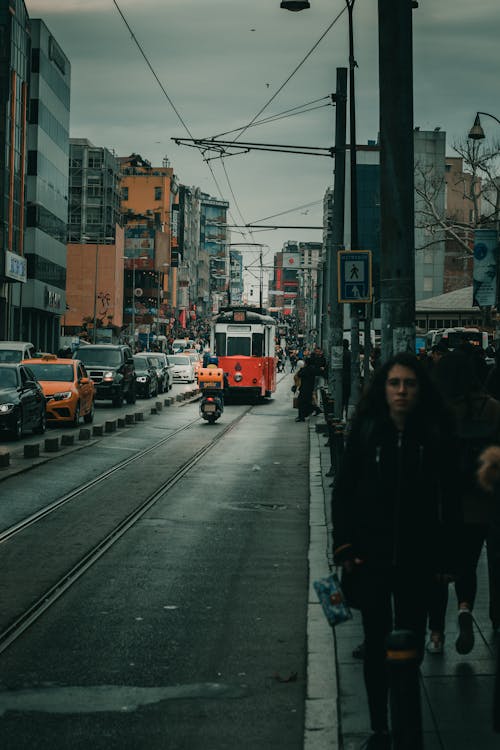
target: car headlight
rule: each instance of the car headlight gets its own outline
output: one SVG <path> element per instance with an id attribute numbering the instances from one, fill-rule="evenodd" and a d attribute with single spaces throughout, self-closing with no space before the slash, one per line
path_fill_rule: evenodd
<path id="1" fill-rule="evenodd" d="M 140 376 L 136 378 L 136 381 L 140 383 L 146 383 L 147 381 L 147 377 L 143 376 Z"/>
<path id="2" fill-rule="evenodd" d="M 8 413 L 12 411 L 14 409 L 15 405 L 11 403 L 3 403 L 5 404 L 0 404 L 0 413 Z"/>
<path id="3" fill-rule="evenodd" d="M 243 378 L 243 375 L 240 373 L 236 373 L 234 376 L 235 383 L 236 382 L 241 382 Z"/>
<path id="4" fill-rule="evenodd" d="M 73 392 L 69 391 L 65 391 L 67 392 L 58 392 L 52 395 L 55 400 L 63 400 L 71 398 Z"/>
<path id="5" fill-rule="evenodd" d="M 112 381 L 114 378 L 114 372 L 110 371 L 107 371 L 103 373 L 103 377 L 102 379 L 106 381 Z"/>

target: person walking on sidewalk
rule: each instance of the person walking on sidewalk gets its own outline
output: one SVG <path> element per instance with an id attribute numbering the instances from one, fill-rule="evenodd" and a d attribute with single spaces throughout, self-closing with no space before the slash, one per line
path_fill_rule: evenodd
<path id="1" fill-rule="evenodd" d="M 495 505 L 493 498 L 482 490 L 476 479 L 479 455 L 489 445 L 500 445 L 500 403 L 488 395 L 482 383 L 481 362 L 478 363 L 475 347 L 465 346 L 451 352 L 441 359 L 435 369 L 436 383 L 447 400 L 455 418 L 458 449 L 455 461 L 459 478 L 459 494 L 462 505 L 464 523 L 459 532 L 460 559 L 455 582 L 455 589 L 458 606 L 458 635 L 455 646 L 458 653 L 464 655 L 470 652 L 474 646 L 473 611 L 477 588 L 476 569 L 485 540 L 487 545 L 489 588 L 489 611 L 492 628 L 496 631 L 500 626 L 500 571 L 493 561 L 498 555 L 498 541 L 489 534 Z M 429 615 L 430 639 L 426 649 L 431 653 L 443 653 L 444 627 L 448 596 L 448 587 L 436 582 L 433 589 Z"/>
<path id="2" fill-rule="evenodd" d="M 315 367 L 311 359 L 307 358 L 304 366 L 296 374 L 300 381 L 298 397 L 298 416 L 295 421 L 300 422 L 304 422 L 306 417 L 310 416 L 315 409 L 313 402 L 313 394 L 316 377 L 320 372 L 319 368 Z"/>
<path id="3" fill-rule="evenodd" d="M 399 353 L 376 371 L 356 410 L 340 470 L 334 482 L 332 508 L 335 563 L 342 566 L 352 591 L 356 590 L 363 623 L 365 649 L 364 676 L 373 733 L 365 746 L 371 750 L 387 750 L 391 745 L 388 724 L 388 679 L 385 660 L 385 640 L 393 628 L 412 630 L 417 635 L 423 655 L 427 612 L 427 592 L 435 575 L 448 576 L 454 567 L 453 543 L 457 511 L 452 479 L 453 471 L 450 417 L 438 392 L 423 367 L 411 353 Z"/>

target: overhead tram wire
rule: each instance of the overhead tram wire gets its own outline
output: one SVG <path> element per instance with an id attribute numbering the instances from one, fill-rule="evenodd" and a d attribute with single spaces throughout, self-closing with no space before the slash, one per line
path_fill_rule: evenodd
<path id="1" fill-rule="evenodd" d="M 285 87 L 315 50 L 321 42 L 341 17 L 347 9 L 347 6 L 344 6 L 337 15 L 332 22 L 323 33 L 317 41 L 295 68 L 280 87 L 276 90 L 270 98 L 261 108 L 245 127 L 244 125 L 239 134 L 234 140 L 238 140 L 255 122 L 260 115 L 264 112 L 271 103 Z"/>
<path id="2" fill-rule="evenodd" d="M 214 139 L 229 135 L 242 129 L 242 127 L 254 127 L 263 124 L 267 124 L 275 120 L 285 119 L 289 117 L 315 110 L 327 106 L 331 106 L 331 102 L 328 104 L 319 105 L 318 107 L 313 107 L 309 109 L 303 109 L 324 100 L 331 100 L 331 96 L 328 95 L 306 103 L 275 114 L 254 122 L 245 126 L 241 126 L 232 130 L 219 133 L 211 137 Z"/>
<path id="3" fill-rule="evenodd" d="M 157 74 L 149 60 L 141 44 L 134 33 L 130 25 L 118 4 L 117 0 L 112 1 L 117 10 L 139 51 L 151 73 L 152 73 L 161 90 L 172 108 L 189 137 L 193 139 L 193 136 L 188 126 L 172 100 Z M 212 168 L 205 157 L 200 153 L 202 159 L 205 163 L 210 171 L 213 179 L 221 198 L 224 199 L 222 191 Z M 231 211 L 229 210 L 230 216 Z"/>

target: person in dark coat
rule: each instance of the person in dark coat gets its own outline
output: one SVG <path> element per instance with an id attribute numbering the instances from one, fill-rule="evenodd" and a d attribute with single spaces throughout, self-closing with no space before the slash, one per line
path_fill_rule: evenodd
<path id="1" fill-rule="evenodd" d="M 350 591 L 357 591 L 357 602 L 361 611 L 365 643 L 364 676 L 373 733 L 365 746 L 371 750 L 391 748 L 391 741 L 388 730 L 388 683 L 385 660 L 385 641 L 392 628 L 408 629 L 416 633 L 423 654 L 430 582 L 437 576 L 450 576 L 455 566 L 454 538 L 458 512 L 453 484 L 451 422 L 440 395 L 423 367 L 413 354 L 400 353 L 379 368 L 361 399 L 353 420 L 340 471 L 334 482 L 332 497 L 332 510 L 335 563 L 342 566 Z"/>
<path id="2" fill-rule="evenodd" d="M 461 554 L 455 585 L 458 608 L 458 635 L 455 646 L 458 653 L 464 655 L 472 650 L 474 643 L 473 619 L 472 614 L 476 595 L 477 583 L 476 569 L 485 540 L 487 544 L 490 601 L 489 612 L 493 629 L 500 627 L 500 572 L 492 562 L 498 546 L 490 536 L 490 527 L 494 509 L 493 499 L 481 490 L 475 478 L 478 457 L 481 450 L 490 445 L 500 445 L 500 403 L 486 392 L 483 382 L 482 360 L 477 356 L 477 347 L 466 345 L 451 352 L 441 359 L 435 369 L 436 383 L 447 400 L 455 422 L 455 430 L 458 441 L 455 462 L 457 475 L 459 479 L 459 496 L 462 506 L 463 524 L 460 530 L 459 543 Z M 427 649 L 430 653 L 443 653 L 445 616 L 448 598 L 448 588 L 435 584 L 429 615 L 430 638 Z"/>
<path id="3" fill-rule="evenodd" d="M 294 420 L 297 422 L 304 422 L 306 418 L 316 409 L 313 403 L 313 395 L 316 377 L 321 374 L 320 369 L 315 366 L 311 358 L 306 358 L 305 364 L 296 374 L 300 379 L 300 383 L 298 395 L 298 417 Z"/>
<path id="4" fill-rule="evenodd" d="M 496 446 L 490 446 L 480 455 L 478 475 L 477 474 L 478 482 L 482 490 L 488 493 L 494 498 L 494 512 L 492 515 L 490 529 L 490 538 L 494 541 L 495 555 L 493 561 L 497 570 L 500 569 L 500 455 L 500 447 Z M 494 731 L 500 733 L 500 649 L 497 649 L 497 663 L 494 692 L 493 701 L 493 725 Z"/>

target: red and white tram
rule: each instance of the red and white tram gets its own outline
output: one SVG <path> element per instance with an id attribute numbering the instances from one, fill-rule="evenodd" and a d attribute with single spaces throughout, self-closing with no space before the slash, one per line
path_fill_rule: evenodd
<path id="1" fill-rule="evenodd" d="M 211 334 L 211 351 L 218 356 L 219 365 L 227 375 L 229 394 L 236 393 L 268 397 L 276 390 L 275 332 L 276 334 L 276 321 L 262 309 L 239 307 L 223 308 L 213 319 Z"/>

